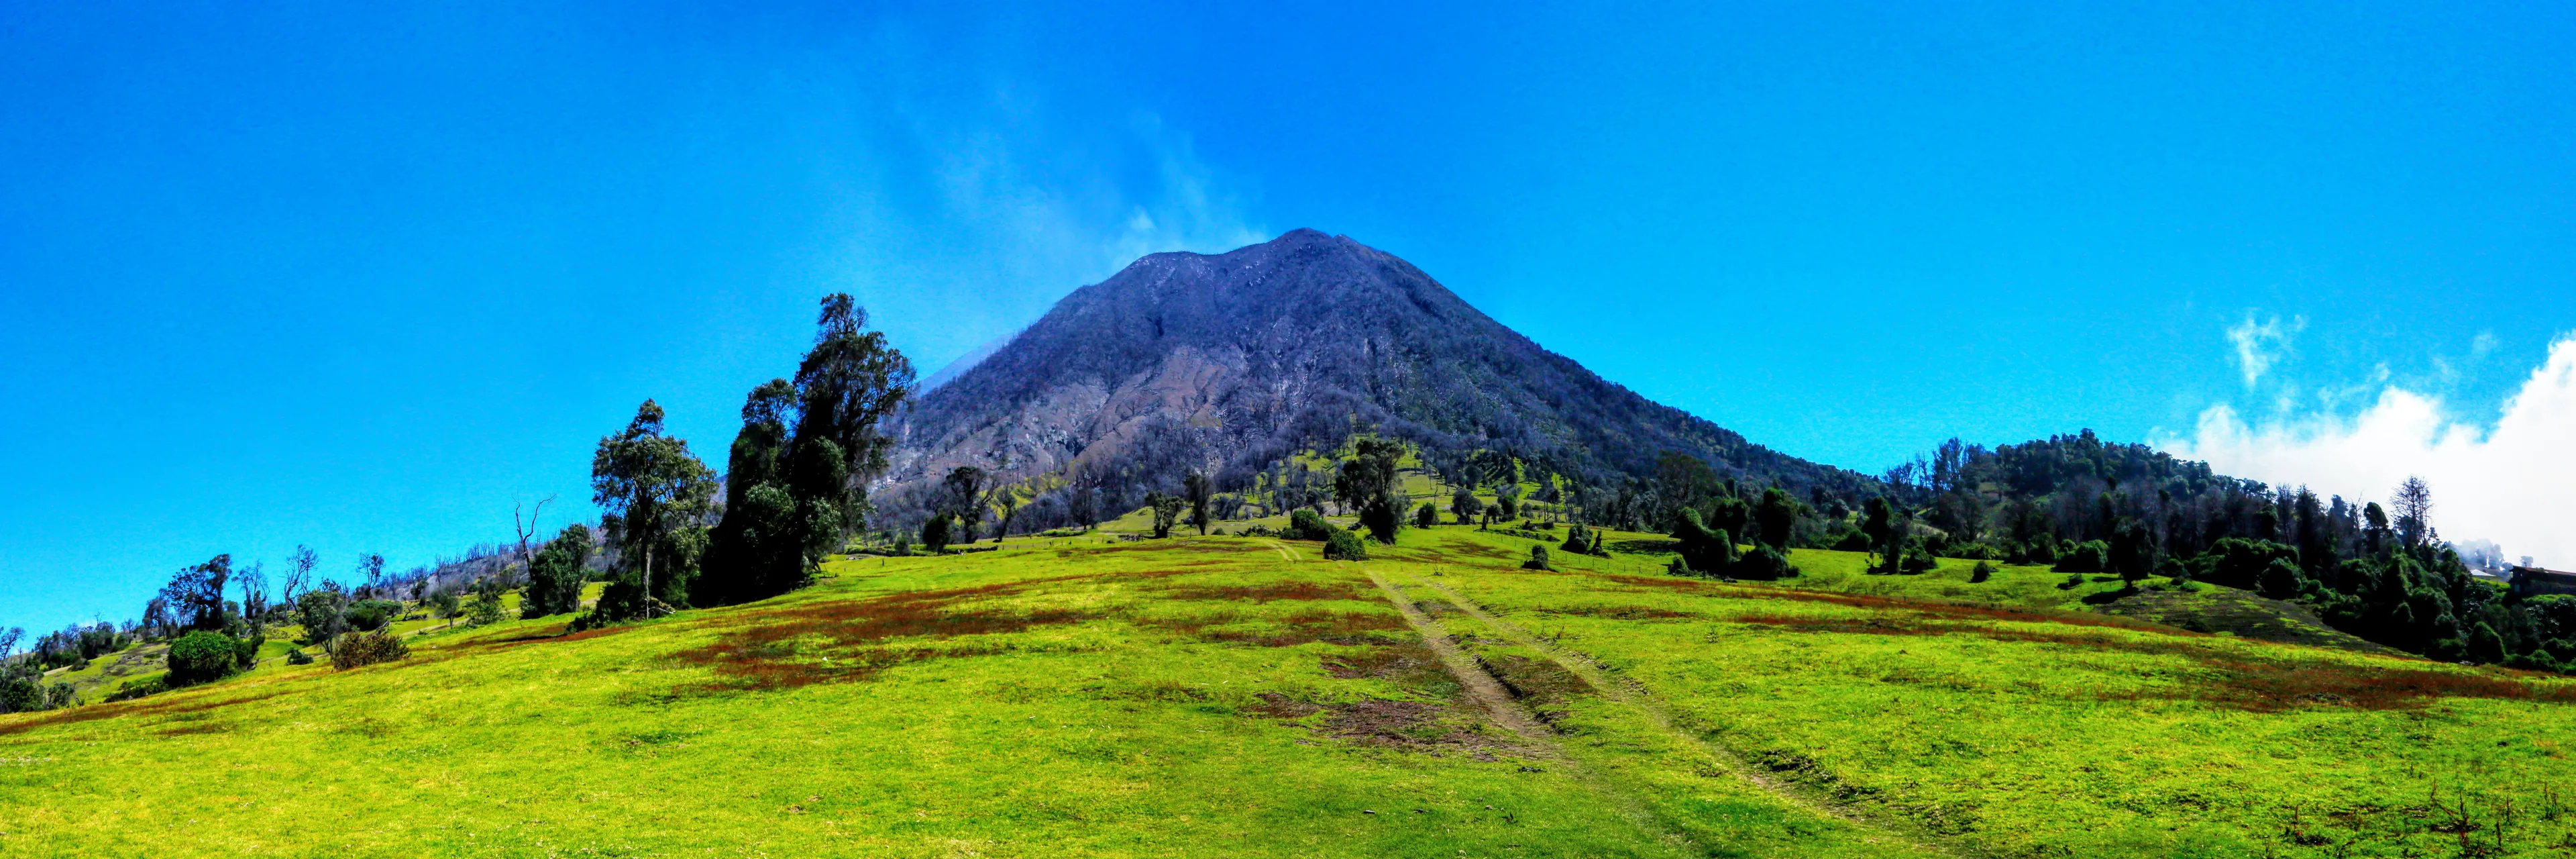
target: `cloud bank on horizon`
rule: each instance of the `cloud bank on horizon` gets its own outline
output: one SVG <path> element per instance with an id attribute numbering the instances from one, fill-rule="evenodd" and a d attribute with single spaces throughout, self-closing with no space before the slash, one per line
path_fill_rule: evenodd
<path id="1" fill-rule="evenodd" d="M 2408 476 L 2421 476 L 2434 490 L 2434 524 L 2451 541 L 2486 540 L 2500 544 L 2508 560 L 2530 555 L 2540 566 L 2576 570 L 2576 433 L 2576 330 L 2554 340 L 2545 359 L 2506 403 L 2492 426 L 2446 418 L 2442 398 L 2391 384 L 2382 388 L 2373 404 L 2347 420 L 2328 414 L 2286 416 L 2274 421 L 2252 422 L 2224 403 L 2201 412 L 2192 437 L 2163 439 L 2156 446 L 2178 457 L 2205 460 L 2218 472 L 2285 485 L 2302 485 L 2358 501 L 2382 501 Z M 2285 340 L 2275 319 L 2269 331 L 2255 336 L 2229 332 L 2241 353 L 2252 339 L 2270 350 Z M 2246 367 L 2249 384 L 2261 371 Z M 2260 330 L 2250 316 L 2243 330 Z"/>

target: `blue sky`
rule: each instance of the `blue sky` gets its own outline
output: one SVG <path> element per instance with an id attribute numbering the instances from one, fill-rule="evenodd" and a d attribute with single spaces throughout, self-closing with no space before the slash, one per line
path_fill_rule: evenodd
<path id="1" fill-rule="evenodd" d="M 360 552 L 381 551 L 400 569 L 508 535 L 512 502 L 559 495 L 556 511 L 585 516 L 587 450 L 652 396 L 704 455 L 721 456 L 744 390 L 793 366 L 820 293 L 854 291 L 927 373 L 1149 250 L 1221 250 L 1305 225 L 1408 257 L 1488 313 L 1611 378 L 1799 456 L 1875 471 L 1953 435 L 1992 444 L 2091 427 L 2111 438 L 2214 450 L 2213 409 L 2290 449 L 2356 435 L 2392 389 L 2432 402 L 2442 424 L 2485 433 L 2576 322 L 2576 86 L 2565 7 L 2494 4 L 1926 4 L 1829 11 L 1806 4 L 1303 6 L 928 4 L 924 6 L 441 4 L 17 4 L 0 11 L 0 464 L 0 623 L 38 628 L 131 614 L 170 570 L 221 552 L 275 564 L 302 542 L 343 578 Z M 2345 480 L 2257 444 L 2232 463 L 2270 479 Z"/>

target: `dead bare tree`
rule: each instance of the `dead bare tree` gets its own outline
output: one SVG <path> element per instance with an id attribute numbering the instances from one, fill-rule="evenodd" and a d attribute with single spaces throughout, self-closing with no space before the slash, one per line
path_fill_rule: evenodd
<path id="1" fill-rule="evenodd" d="M 533 557 L 530 541 L 538 534 L 538 518 L 544 506 L 554 500 L 555 496 L 550 495 L 535 502 L 534 509 L 527 512 L 524 523 L 521 519 L 521 505 L 514 503 L 514 529 L 518 539 L 518 562 L 522 570 L 531 569 Z"/>
<path id="2" fill-rule="evenodd" d="M 318 563 L 318 554 L 308 546 L 299 544 L 289 556 L 287 562 L 287 570 L 281 591 L 284 601 L 290 604 L 296 603 L 298 597 L 311 583 L 311 576 Z"/>

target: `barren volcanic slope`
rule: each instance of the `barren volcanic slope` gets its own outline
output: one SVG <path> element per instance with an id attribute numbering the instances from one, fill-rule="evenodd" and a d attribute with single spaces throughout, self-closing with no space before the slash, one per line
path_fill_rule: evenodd
<path id="1" fill-rule="evenodd" d="M 1480 449 L 1505 451 L 1592 484 L 1648 473 L 1665 450 L 1696 454 L 1728 473 L 1801 486 L 1822 482 L 1849 493 L 1867 478 L 1751 445 L 1742 436 L 1613 384 L 1486 317 L 1413 265 L 1347 238 L 1301 228 L 1270 242 L 1216 255 L 1168 253 L 1145 256 L 1108 280 L 1077 290 L 1002 349 L 923 397 L 907 415 L 886 487 L 897 498 L 959 465 L 978 465 L 1009 480 L 1078 469 L 1096 475 L 1110 505 L 1130 504 L 1143 490 L 1172 487 L 1187 470 L 1213 472 L 1223 488 L 1301 448 L 1337 446 L 1354 431 L 1376 431 L 1421 443 L 1432 460 Z"/>

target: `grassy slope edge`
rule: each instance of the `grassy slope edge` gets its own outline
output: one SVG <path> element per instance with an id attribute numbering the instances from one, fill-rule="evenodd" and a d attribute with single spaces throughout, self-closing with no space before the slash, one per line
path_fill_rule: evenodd
<path id="1" fill-rule="evenodd" d="M 1363 565 L 1320 561 L 1313 546 L 1243 538 L 1022 540 L 973 556 L 838 561 L 822 585 L 779 600 L 571 636 L 545 619 L 423 637 L 408 662 L 359 669 L 283 668 L 135 702 L 0 718 L 0 853 L 31 856 L 160 853 L 459 855 L 730 853 L 913 855 L 2147 856 L 2555 855 L 2576 833 L 2555 786 L 2570 783 L 2576 688 L 2570 681 L 2183 630 L 2061 607 L 2090 605 L 2117 587 L 2014 567 L 1974 586 L 1952 576 L 1866 577 L 1837 553 L 1800 553 L 1812 575 L 1794 586 L 1729 585 L 1663 576 L 1645 559 L 1555 556 L 1557 572 L 1520 570 L 1532 540 L 1450 527 L 1413 531 Z M 1535 739 L 1489 724 L 1369 576 L 1382 578 L 1511 692 L 1552 737 Z"/>

